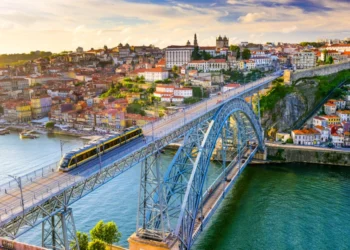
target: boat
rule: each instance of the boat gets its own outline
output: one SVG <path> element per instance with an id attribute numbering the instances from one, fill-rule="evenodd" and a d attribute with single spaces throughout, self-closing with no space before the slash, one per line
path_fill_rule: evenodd
<path id="1" fill-rule="evenodd" d="M 20 139 L 35 139 L 39 137 L 38 135 L 32 133 L 35 131 L 23 131 L 18 135 L 20 135 Z"/>
<path id="2" fill-rule="evenodd" d="M 10 134 L 10 131 L 6 129 L 0 129 L 0 135 L 3 135 Z"/>

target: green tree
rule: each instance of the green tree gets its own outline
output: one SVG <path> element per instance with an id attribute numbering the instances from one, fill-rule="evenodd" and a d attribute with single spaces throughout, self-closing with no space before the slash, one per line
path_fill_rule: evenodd
<path id="1" fill-rule="evenodd" d="M 101 219 L 94 227 L 91 231 L 90 229 L 90 233 L 92 240 L 94 240 L 99 239 L 104 241 L 105 234 L 104 229 L 105 229 L 105 225 L 103 221 Z"/>
<path id="2" fill-rule="evenodd" d="M 88 246 L 88 250 L 105 250 L 106 248 L 106 243 L 101 240 L 97 239 L 96 239 L 91 242 L 89 242 Z"/>
<path id="3" fill-rule="evenodd" d="M 202 57 L 200 53 L 199 52 L 199 48 L 197 47 L 195 47 L 192 53 L 192 60 L 200 60 Z"/>
<path id="4" fill-rule="evenodd" d="M 104 228 L 105 240 L 104 240 L 106 243 L 111 244 L 119 242 L 120 238 L 121 238 L 121 234 L 118 230 L 118 228 L 115 222 L 111 221 L 106 223 Z"/>
<path id="5" fill-rule="evenodd" d="M 172 67 L 172 72 L 174 73 L 178 73 L 179 68 L 177 67 L 179 66 L 175 65 Z"/>
<path id="6" fill-rule="evenodd" d="M 244 49 L 242 53 L 242 59 L 246 59 L 244 60 L 250 59 L 251 55 L 251 53 L 249 49 Z"/>
<path id="7" fill-rule="evenodd" d="M 330 57 L 327 57 L 326 62 L 328 64 L 333 64 L 334 61 L 332 56 L 328 56 Z"/>
<path id="8" fill-rule="evenodd" d="M 78 230 L 77 234 L 77 238 L 79 245 L 79 249 L 82 250 L 88 250 L 88 246 L 89 242 L 88 235 L 87 233 L 79 232 Z"/>
<path id="9" fill-rule="evenodd" d="M 235 55 L 237 59 L 240 57 L 240 47 L 235 45 L 230 45 L 230 49 L 232 52 L 236 52 L 237 53 L 232 55 Z"/>
<path id="10" fill-rule="evenodd" d="M 48 122 L 47 122 L 45 126 L 47 130 L 48 129 L 53 129 L 55 124 L 54 122 L 50 121 Z"/>
<path id="11" fill-rule="evenodd" d="M 95 226 L 90 232 L 90 233 L 92 240 L 95 240 L 99 239 L 108 244 L 112 244 L 118 242 L 119 242 L 120 238 L 121 238 L 121 234 L 118 230 L 117 226 L 113 221 L 105 223 L 101 220 Z"/>
<path id="12" fill-rule="evenodd" d="M 0 104 L 0 114 L 3 114 L 4 113 L 4 109 Z"/>

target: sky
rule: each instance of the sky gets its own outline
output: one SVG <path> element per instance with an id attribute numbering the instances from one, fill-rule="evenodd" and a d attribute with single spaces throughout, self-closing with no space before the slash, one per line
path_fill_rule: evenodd
<path id="1" fill-rule="evenodd" d="M 146 45 L 153 44 L 162 48 L 171 45 L 183 45 L 189 40 L 193 44 L 193 37 L 196 32 L 200 46 L 215 45 L 215 38 L 220 35 L 228 37 L 231 45 L 246 41 L 258 43 L 269 42 L 290 42 L 315 41 L 319 38 L 341 38 L 350 37 L 350 0 L 198 0 L 67 0 L 0 0 L 0 53 L 17 53 L 28 52 L 36 50 L 58 52 L 65 50 L 75 50 L 79 45 L 87 51 L 91 48 L 114 47 L 120 43 L 134 45 Z"/>

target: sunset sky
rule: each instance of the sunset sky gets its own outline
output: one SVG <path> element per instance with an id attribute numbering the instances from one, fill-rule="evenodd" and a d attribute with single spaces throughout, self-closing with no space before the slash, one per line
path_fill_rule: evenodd
<path id="1" fill-rule="evenodd" d="M 85 49 L 117 46 L 120 42 L 132 45 L 145 45 L 154 44 L 162 48 L 172 44 L 184 44 L 188 40 L 193 41 L 193 34 L 197 33 L 199 45 L 214 45 L 216 35 L 227 35 L 232 43 L 238 43 L 242 41 L 257 42 L 277 41 L 296 42 L 321 38 L 341 38 L 350 37 L 350 0 L 216 0 L 186 0 L 170 1 L 150 0 L 146 1 L 138 0 L 29 0 L 0 0 L 0 53 L 16 53 L 40 50 L 59 52 L 65 50 L 75 50 L 79 45 Z"/>

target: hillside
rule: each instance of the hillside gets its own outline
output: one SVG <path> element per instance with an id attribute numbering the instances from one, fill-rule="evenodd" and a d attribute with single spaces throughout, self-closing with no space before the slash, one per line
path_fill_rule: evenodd
<path id="1" fill-rule="evenodd" d="M 268 137 L 274 137 L 276 132 L 288 132 L 297 124 L 310 114 L 323 99 L 346 78 L 350 80 L 350 70 L 346 70 L 333 75 L 313 77 L 314 78 L 301 79 L 291 86 L 284 85 L 282 78 L 278 79 L 273 82 L 273 86 L 266 95 L 261 98 L 261 117 L 262 125 L 265 130 Z M 331 96 L 338 97 L 342 94 L 340 90 L 336 90 Z"/>

